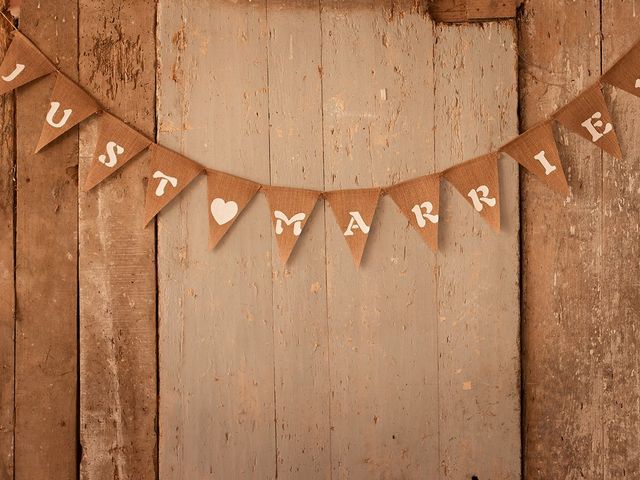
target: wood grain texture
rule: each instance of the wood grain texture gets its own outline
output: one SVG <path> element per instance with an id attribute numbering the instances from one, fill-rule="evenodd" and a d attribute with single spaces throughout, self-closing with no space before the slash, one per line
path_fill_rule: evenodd
<path id="1" fill-rule="evenodd" d="M 437 478 L 439 469 L 438 446 L 438 369 L 435 257 L 390 198 L 383 198 L 373 222 L 362 265 L 356 270 L 343 235 L 328 211 L 326 225 L 328 317 L 330 334 L 332 453 L 332 478 Z M 323 2 L 322 23 L 325 177 L 326 189 L 370 187 L 404 180 L 434 171 L 433 115 L 434 103 L 432 50 L 433 32 L 430 19 L 418 13 L 391 15 L 383 6 L 345 12 L 338 2 Z"/>
<path id="2" fill-rule="evenodd" d="M 259 194 L 213 251 L 207 251 L 208 230 L 205 176 L 198 179 L 158 216 L 158 248 L 160 356 L 160 479 L 207 478 L 274 478 L 276 469 L 276 438 L 274 418 L 274 368 L 272 262 L 272 229 L 265 198 Z M 159 143 L 177 150 L 209 167 L 269 183 L 268 82 L 267 78 L 268 34 L 265 0 L 233 4 L 225 1 L 193 0 L 185 3 L 159 2 L 158 31 L 159 72 L 157 106 Z"/>
<path id="3" fill-rule="evenodd" d="M 15 295 L 14 260 L 15 250 L 14 235 L 15 231 L 14 218 L 15 172 L 15 95 L 7 94 L 0 98 L 0 130 L 1 134 L 0 147 L 0 299 L 0 371 L 0 480 L 13 480 L 14 472 L 14 390 L 15 316 Z M 0 26 L 0 51 L 3 55 L 10 43 L 12 27 L 4 19 Z M 2 2 L 3 8 L 8 2 Z"/>
<path id="4" fill-rule="evenodd" d="M 273 239 L 273 308 L 277 461 L 277 478 L 291 479 L 331 478 L 329 353 L 325 252 L 325 213 L 321 199 L 307 223 L 286 268 L 278 262 L 277 240 Z M 271 184 L 276 185 L 294 186 L 320 190 L 324 189 L 321 67 L 322 61 L 320 7 L 298 10 L 287 8 L 286 2 L 268 0 L 269 55 L 268 60 L 269 80 L 270 156 Z"/>
<path id="5" fill-rule="evenodd" d="M 485 21 L 491 19 L 496 19 L 515 18 L 516 14 L 516 10 L 519 0 L 428 0 L 427 6 L 430 16 L 436 21 L 449 23 L 479 21 Z"/>
<path id="6" fill-rule="evenodd" d="M 443 185 L 440 209 L 441 246 L 437 267 L 439 419 L 440 478 L 520 479 L 519 323 L 519 255 L 518 170 L 516 162 L 503 160 L 500 165 L 501 231 L 497 234 L 450 184 Z M 491 151 L 517 134 L 517 71 L 515 25 L 512 21 L 479 25 L 437 26 L 436 33 L 435 59 L 435 157 L 438 170 Z"/>
<path id="7" fill-rule="evenodd" d="M 44 121 L 54 77 L 50 76 L 21 88 L 17 94 L 16 126 L 17 136 L 16 296 L 17 300 L 16 327 L 16 377 L 15 480 L 48 480 L 53 475 L 60 480 L 75 479 L 77 475 L 77 184 L 78 134 L 75 128 L 54 142 L 37 155 L 33 154 Z M 21 30 L 30 38 L 73 79 L 77 79 L 77 1 L 55 0 L 44 4 L 34 1 L 22 2 Z"/>
<path id="8" fill-rule="evenodd" d="M 638 294 L 638 281 L 640 266 L 636 259 L 640 257 L 638 234 L 640 227 L 640 191 L 637 186 L 640 179 L 640 149 L 636 141 L 640 136 L 640 99 L 622 90 L 608 87 L 604 90 L 623 154 L 620 160 L 604 154 L 602 168 L 602 281 L 601 292 L 602 322 L 606 332 L 603 356 L 606 360 L 604 372 L 603 436 L 605 448 L 603 461 L 604 477 L 615 478 L 632 477 L 640 472 L 640 452 L 637 447 L 640 440 L 640 384 L 638 376 L 640 369 L 640 338 L 635 320 L 640 315 L 640 298 Z M 622 0 L 603 0 L 601 9 L 602 17 L 601 23 L 603 71 L 609 68 L 638 41 L 638 6 Z"/>
<path id="9" fill-rule="evenodd" d="M 583 139 L 560 128 L 558 133 L 559 147 L 571 193 L 566 200 L 526 174 L 522 177 L 523 271 L 522 311 L 523 319 L 525 418 L 525 478 L 530 479 L 567 478 L 609 478 L 603 462 L 607 458 L 606 415 L 611 377 L 611 344 L 603 314 L 603 182 L 602 155 L 599 149 Z M 598 2 L 538 0 L 525 2 L 520 25 L 521 66 L 521 127 L 527 128 L 562 106 L 595 81 L 600 74 L 600 8 Z"/>
<path id="10" fill-rule="evenodd" d="M 88 193 L 81 193 L 79 198 L 80 378 L 80 438 L 82 449 L 80 477 L 88 480 L 113 478 L 139 480 L 156 478 L 156 426 L 157 412 L 156 377 L 155 232 L 153 226 L 143 229 L 145 158 L 137 158 Z M 79 4 L 80 24 L 80 45 L 79 80 L 107 109 L 150 137 L 154 136 L 155 76 L 155 1 L 139 0 L 132 2 L 81 0 Z M 80 182 L 84 184 L 97 139 L 96 122 L 90 121 L 80 129 Z"/>

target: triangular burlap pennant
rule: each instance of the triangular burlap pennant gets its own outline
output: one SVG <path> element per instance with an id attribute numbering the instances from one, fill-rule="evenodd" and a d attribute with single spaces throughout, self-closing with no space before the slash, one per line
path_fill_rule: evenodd
<path id="1" fill-rule="evenodd" d="M 445 171 L 444 176 L 472 206 L 496 231 L 500 231 L 500 211 L 498 161 L 498 153 L 495 152 L 476 158 Z"/>
<path id="2" fill-rule="evenodd" d="M 175 152 L 155 144 L 151 144 L 150 148 L 152 156 L 148 169 L 148 181 L 146 197 L 144 221 L 146 226 L 157 213 L 169 203 L 197 177 L 204 169 L 201 165 Z"/>
<path id="3" fill-rule="evenodd" d="M 0 95 L 4 94 L 14 89 L 50 73 L 56 70 L 54 66 L 21 32 L 15 31 L 13 39 L 4 57 L 0 66 Z"/>
<path id="4" fill-rule="evenodd" d="M 301 233 L 317 202 L 320 192 L 311 190 L 269 186 L 263 187 L 270 209 L 272 222 L 278 246 L 281 264 L 285 265 Z"/>
<path id="5" fill-rule="evenodd" d="M 51 95 L 49 107 L 46 115 L 45 120 L 36 151 L 36 153 L 52 141 L 73 127 L 99 110 L 99 106 L 95 100 L 75 83 L 59 72 L 56 76 L 56 81 Z"/>
<path id="6" fill-rule="evenodd" d="M 207 172 L 209 217 L 209 249 L 213 249 L 218 243 L 261 187 L 260 184 L 239 177 L 211 170 Z"/>
<path id="7" fill-rule="evenodd" d="M 351 251 L 356 267 L 359 267 L 377 206 L 381 191 L 380 187 L 370 189 L 359 189 L 328 192 L 324 195 L 332 209 L 338 225 Z"/>
<path id="8" fill-rule="evenodd" d="M 419 233 L 430 247 L 436 252 L 438 245 L 439 199 L 440 175 L 436 174 L 411 180 L 392 186 L 386 190 L 412 225 Z"/>
<path id="9" fill-rule="evenodd" d="M 632 94 L 640 97 L 640 41 L 623 57 L 615 63 L 613 67 L 606 72 L 602 77 L 602 81 L 609 84 L 622 89 Z"/>
<path id="10" fill-rule="evenodd" d="M 142 151 L 153 142 L 129 126 L 121 120 L 107 113 L 102 113 L 99 118 L 97 142 L 92 161 L 84 186 L 84 191 L 88 191 L 105 179 Z"/>
<path id="11" fill-rule="evenodd" d="M 584 92 L 570 103 L 557 112 L 553 117 L 558 121 L 577 134 L 594 143 L 605 151 L 618 158 L 622 156 L 609 112 L 599 84 L 598 83 Z"/>
<path id="12" fill-rule="evenodd" d="M 501 148 L 501 151 L 507 154 L 545 183 L 560 194 L 568 195 L 569 191 L 552 129 L 551 124 L 546 122 L 527 131 Z"/>

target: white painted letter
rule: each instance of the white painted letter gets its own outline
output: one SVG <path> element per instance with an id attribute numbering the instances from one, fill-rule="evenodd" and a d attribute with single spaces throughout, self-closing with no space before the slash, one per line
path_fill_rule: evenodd
<path id="1" fill-rule="evenodd" d="M 472 201 L 474 208 L 480 213 L 483 209 L 482 201 L 490 207 L 496 206 L 496 199 L 488 197 L 489 193 L 489 189 L 486 185 L 482 185 L 473 190 L 471 190 L 468 194 Z M 477 195 L 481 193 L 481 196 Z"/>
<path id="2" fill-rule="evenodd" d="M 166 186 L 170 183 L 175 189 L 178 183 L 177 178 L 169 176 L 158 170 L 158 171 L 154 172 L 153 177 L 155 179 L 161 179 L 155 191 L 156 196 L 160 197 L 164 195 Z"/>
<path id="3" fill-rule="evenodd" d="M 600 118 L 602 117 L 601 112 L 595 112 L 590 118 L 584 121 L 581 125 L 586 128 L 592 137 L 592 141 L 595 142 L 597 141 L 605 135 L 613 130 L 613 127 L 611 123 L 606 123 L 605 126 Z M 603 130 L 599 132 L 598 128 L 602 127 L 604 126 Z M 593 120 L 597 120 L 594 123 Z"/>
<path id="4" fill-rule="evenodd" d="M 98 161 L 105 165 L 106 167 L 113 168 L 117 163 L 117 155 L 124 153 L 124 147 L 123 147 L 112 141 L 108 141 L 106 147 L 107 155 L 102 154 L 98 156 Z M 108 155 L 108 160 L 106 159 Z"/>
<path id="5" fill-rule="evenodd" d="M 294 215 L 290 219 L 282 212 L 278 210 L 273 212 L 276 219 L 275 234 L 280 235 L 284 232 L 283 223 L 289 226 L 293 224 L 293 234 L 298 237 L 302 231 L 302 221 L 305 219 L 306 215 L 301 212 Z"/>
<path id="6" fill-rule="evenodd" d="M 420 228 L 424 228 L 426 225 L 426 220 L 428 220 L 432 223 L 438 223 L 439 219 L 438 215 L 431 214 L 433 207 L 432 203 L 427 201 L 420 204 L 416 204 L 411 210 L 414 214 L 416 218 L 417 223 Z"/>
<path id="7" fill-rule="evenodd" d="M 69 118 L 72 113 L 72 109 L 64 109 L 62 119 L 58 122 L 54 122 L 53 118 L 60 106 L 60 102 L 51 102 L 51 106 L 47 114 L 46 119 L 47 123 L 51 126 L 55 128 L 60 128 L 64 126 L 67 122 Z"/>
<path id="8" fill-rule="evenodd" d="M 5 76 L 1 76 L 0 78 L 6 82 L 10 82 L 14 80 L 24 69 L 25 65 L 17 63 L 15 68 L 9 75 Z"/>
<path id="9" fill-rule="evenodd" d="M 351 216 L 348 226 L 344 233 L 344 236 L 353 236 L 354 234 L 353 229 L 360 229 L 364 234 L 368 234 L 370 230 L 370 226 L 366 225 L 359 211 L 354 212 L 349 212 Z"/>
<path id="10" fill-rule="evenodd" d="M 548 175 L 557 169 L 557 167 L 553 165 L 550 164 L 546 158 L 544 149 L 534 156 L 534 157 L 537 161 L 541 163 L 545 170 L 545 175 Z"/>

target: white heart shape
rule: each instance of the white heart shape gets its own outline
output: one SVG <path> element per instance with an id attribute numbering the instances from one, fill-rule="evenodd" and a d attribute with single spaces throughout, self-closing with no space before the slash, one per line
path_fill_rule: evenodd
<path id="1" fill-rule="evenodd" d="M 211 213 L 214 219 L 219 225 L 223 225 L 234 219 L 238 212 L 238 206 L 236 202 L 232 201 L 225 202 L 225 200 L 221 198 L 215 198 L 211 203 Z"/>

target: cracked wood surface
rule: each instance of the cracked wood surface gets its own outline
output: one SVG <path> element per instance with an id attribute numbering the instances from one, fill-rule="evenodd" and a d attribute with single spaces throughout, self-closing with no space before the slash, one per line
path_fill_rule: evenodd
<path id="1" fill-rule="evenodd" d="M 143 229 L 143 208 L 133 208 L 144 204 L 144 178 L 147 153 L 143 153 L 88 193 L 81 192 L 79 197 L 80 379 L 80 441 L 82 448 L 80 478 L 87 480 L 110 479 L 152 480 L 156 478 L 157 425 L 155 233 L 154 224 Z M 79 4 L 79 80 L 104 107 L 149 137 L 153 137 L 155 126 L 155 1 L 137 0 L 133 2 L 81 0 Z M 96 119 L 83 123 L 80 132 L 80 183 L 84 183 L 97 138 Z"/>

